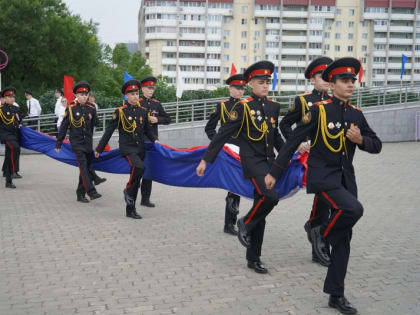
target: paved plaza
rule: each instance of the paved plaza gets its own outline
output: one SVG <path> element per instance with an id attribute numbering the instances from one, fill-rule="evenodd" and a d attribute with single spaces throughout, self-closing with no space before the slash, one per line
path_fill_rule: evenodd
<path id="1" fill-rule="evenodd" d="M 327 306 L 327 296 L 321 291 L 327 268 L 311 263 L 310 246 L 302 227 L 309 214 L 313 197 L 302 190 L 294 197 L 281 201 L 268 217 L 262 259 L 270 273 L 261 275 L 247 268 L 244 249 L 236 238 L 223 233 L 224 203 L 226 192 L 218 189 L 198 189 L 174 187 L 154 183 L 152 197 L 157 206 L 154 210 L 137 206 L 144 220 L 126 219 L 122 192 L 129 175 L 103 174 L 108 180 L 97 188 L 103 197 L 88 204 L 76 203 L 77 169 L 42 155 L 22 155 L 21 162 L 21 173 L 24 179 L 16 180 L 17 190 L 6 190 L 2 183 L 0 189 L 0 315 L 41 314 L 218 314 L 339 314 Z M 420 143 L 387 143 L 380 155 L 371 155 L 360 151 L 356 153 L 355 164 L 359 190 L 359 198 L 365 209 L 364 215 L 354 229 L 350 261 L 346 281 L 346 296 L 359 310 L 359 314 L 392 314 L 397 315 L 420 314 Z M 242 199 L 240 207 L 242 215 L 249 209 L 251 201 Z"/>

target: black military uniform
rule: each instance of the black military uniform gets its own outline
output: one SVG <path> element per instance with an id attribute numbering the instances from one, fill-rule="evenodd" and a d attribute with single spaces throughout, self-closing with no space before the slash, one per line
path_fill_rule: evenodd
<path id="1" fill-rule="evenodd" d="M 154 132 L 153 128 L 149 121 L 149 114 L 148 110 L 139 104 L 132 105 L 127 102 L 123 106 L 116 109 L 113 115 L 113 119 L 106 129 L 96 149 L 97 152 L 101 153 L 112 135 L 115 129 L 118 128 L 119 134 L 119 144 L 120 154 L 127 159 L 131 169 L 129 180 L 123 192 L 126 203 L 126 216 L 135 219 L 141 219 L 141 216 L 137 214 L 135 206 L 141 178 L 145 170 L 144 159 L 146 151 L 144 141 L 146 136 L 153 142 L 157 140 L 157 136 Z M 140 86 L 140 82 L 136 80 L 129 80 L 122 87 L 122 94 L 139 91 Z"/>
<path id="2" fill-rule="evenodd" d="M 19 137 L 19 130 L 21 118 L 19 108 L 8 102 L 4 104 L 0 104 L 0 141 L 5 144 L 4 171 L 6 179 L 6 188 L 16 188 L 12 181 L 12 176 L 16 171 L 16 165 L 17 165 L 20 152 Z M 1 93 L 2 97 L 10 98 L 15 96 L 16 90 L 14 87 L 6 87 Z"/>
<path id="3" fill-rule="evenodd" d="M 65 115 L 59 129 L 55 148 L 60 149 L 67 132 L 67 129 L 69 129 L 71 148 L 75 155 L 77 160 L 80 172 L 78 186 L 76 192 L 78 201 L 87 203 L 88 201 L 85 195 L 86 192 L 92 201 L 102 196 L 97 192 L 90 174 L 90 166 L 92 159 L 92 150 L 93 130 L 97 120 L 96 109 L 94 105 L 88 102 L 81 104 L 76 100 L 69 104 L 65 112 Z M 80 81 L 75 86 L 73 90 L 74 94 L 83 93 L 89 93 L 90 89 L 90 85 L 84 81 Z"/>
<path id="4" fill-rule="evenodd" d="M 209 120 L 205 127 L 205 131 L 209 139 L 212 140 L 216 133 L 216 128 L 220 120 L 222 126 L 227 120 L 231 110 L 236 103 L 241 100 L 230 97 L 229 99 L 217 103 L 215 110 L 210 116 Z M 235 226 L 239 212 L 240 196 L 228 191 L 226 198 L 224 232 L 233 235 L 238 235 Z M 246 84 L 245 77 L 241 74 L 236 74 L 227 79 L 226 82 L 229 86 L 233 86 L 240 89 L 244 89 Z M 226 142 L 238 146 L 238 140 L 231 138 Z"/>
<path id="5" fill-rule="evenodd" d="M 142 107 L 146 108 L 152 117 L 156 117 L 158 120 L 157 124 L 151 124 L 155 135 L 158 136 L 158 124 L 163 124 L 166 125 L 170 124 L 171 120 L 170 116 L 165 112 L 163 107 L 159 101 L 155 99 L 148 99 L 142 96 L 139 100 Z M 148 207 L 154 207 L 155 205 L 150 202 L 150 198 L 152 189 L 152 180 L 147 179 L 143 177 L 141 184 L 141 194 L 142 196 L 141 205 Z M 141 80 L 141 87 L 147 87 L 154 88 L 157 81 L 155 77 L 149 77 Z"/>
<path id="6" fill-rule="evenodd" d="M 319 226 L 312 228 L 311 233 L 315 251 L 321 260 L 323 256 L 321 238 L 325 238 L 332 246 L 331 260 L 324 286 L 324 292 L 330 294 L 329 305 L 349 314 L 353 314 L 358 311 L 350 305 L 344 296 L 344 280 L 346 273 L 350 250 L 350 242 L 352 235 L 352 228 L 363 214 L 363 207 L 357 199 L 357 188 L 354 170 L 352 163 L 356 147 L 370 153 L 380 153 L 382 145 L 380 140 L 369 126 L 362 112 L 352 105 L 334 96 L 330 99 L 314 104 L 305 115 L 301 123 L 294 131 L 278 155 L 270 171 L 271 176 L 279 178 L 299 144 L 308 136 L 310 136 L 312 145 L 308 161 L 307 186 L 307 193 L 314 193 L 330 205 L 332 213 L 328 221 Z M 330 81 L 342 78 L 350 78 L 354 80 L 360 68 L 359 60 L 352 58 L 343 58 L 335 61 L 326 68 L 322 75 L 324 81 Z M 360 129 L 364 142 L 360 145 L 346 139 L 346 133 L 353 124 Z"/>
<path id="7" fill-rule="evenodd" d="M 238 220 L 238 237 L 240 241 L 247 249 L 246 257 L 248 261 L 248 267 L 260 273 L 266 273 L 267 270 L 260 260 L 262 246 L 265 227 L 265 218 L 279 201 L 278 193 L 273 189 L 267 189 L 264 183 L 264 177 L 268 172 L 271 164 L 274 159 L 274 148 L 279 150 L 283 143 L 278 128 L 278 120 L 280 108 L 280 104 L 265 97 L 261 98 L 253 94 L 250 98 L 240 101 L 233 106 L 229 114 L 228 119 L 221 127 L 210 143 L 203 157 L 206 162 L 212 163 L 223 146 L 227 142 L 232 138 L 237 138 L 240 149 L 240 156 L 244 177 L 251 180 L 255 188 L 253 206 L 246 216 Z M 249 66 L 244 75 L 249 82 L 252 78 L 269 80 L 275 64 L 267 61 L 262 61 Z"/>
<path id="8" fill-rule="evenodd" d="M 280 129 L 283 135 L 288 140 L 292 132 L 292 125 L 299 123 L 312 105 L 316 103 L 330 98 L 326 92 L 321 92 L 315 89 L 312 90 L 314 91 L 296 96 L 294 102 L 290 107 L 288 112 L 280 123 Z M 313 202 L 312 209 L 308 220 L 305 224 L 304 227 L 307 233 L 308 239 L 311 244 L 312 242 L 310 235 L 310 228 L 317 226 L 328 220 L 330 211 L 329 204 L 315 196 Z M 317 74 L 321 74 L 324 69 L 332 62 L 332 59 L 327 57 L 322 57 L 314 60 L 310 63 L 305 72 L 305 78 L 309 80 Z M 315 253 L 312 245 L 312 261 L 325 265 L 320 261 Z M 325 247 L 325 255 L 329 257 L 329 247 L 327 243 Z"/>

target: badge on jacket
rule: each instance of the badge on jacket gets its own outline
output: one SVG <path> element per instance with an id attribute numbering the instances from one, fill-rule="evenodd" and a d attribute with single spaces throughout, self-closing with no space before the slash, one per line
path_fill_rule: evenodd
<path id="1" fill-rule="evenodd" d="M 311 120 L 311 112 L 308 111 L 304 116 L 302 119 L 303 123 L 308 124 Z"/>
<path id="2" fill-rule="evenodd" d="M 236 120 L 238 117 L 238 113 L 236 111 L 232 111 L 230 114 L 230 119 L 232 120 Z"/>

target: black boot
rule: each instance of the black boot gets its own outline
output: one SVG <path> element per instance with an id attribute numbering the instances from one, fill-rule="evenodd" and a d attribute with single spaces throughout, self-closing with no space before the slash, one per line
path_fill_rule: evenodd
<path id="1" fill-rule="evenodd" d="M 17 187 L 11 182 L 6 182 L 5 186 L 6 188 L 10 188 L 14 189 Z"/>
<path id="2" fill-rule="evenodd" d="M 350 303 L 348 301 L 344 296 L 338 296 L 330 295 L 328 305 L 333 308 L 335 308 L 343 314 L 355 314 L 357 313 L 357 309 Z"/>
<path id="3" fill-rule="evenodd" d="M 235 228 L 234 224 L 226 224 L 224 227 L 224 233 L 230 234 L 235 236 L 239 233 L 238 232 Z"/>
<path id="4" fill-rule="evenodd" d="M 142 217 L 136 212 L 136 208 L 133 206 L 128 206 L 127 204 L 126 209 L 126 216 L 133 219 L 142 219 Z"/>
<path id="5" fill-rule="evenodd" d="M 311 231 L 311 226 L 309 221 L 307 221 L 304 226 L 304 228 L 307 234 L 307 238 L 310 243 L 312 244 Z"/>
<path id="6" fill-rule="evenodd" d="M 83 203 L 89 203 L 89 200 L 84 196 L 86 195 L 77 195 L 77 201 Z"/>
<path id="7" fill-rule="evenodd" d="M 266 274 L 268 271 L 265 266 L 261 261 L 249 261 L 249 259 L 247 265 L 249 269 L 254 269 L 255 272 L 263 274 Z"/>
<path id="8" fill-rule="evenodd" d="M 237 202 L 234 197 L 228 196 L 226 198 L 226 209 L 231 213 L 235 215 L 237 215 L 239 214 L 239 210 L 237 204 Z"/>
<path id="9" fill-rule="evenodd" d="M 106 178 L 100 178 L 98 175 L 96 178 L 95 176 L 94 182 L 95 186 L 99 185 L 107 180 Z"/>
<path id="10" fill-rule="evenodd" d="M 94 200 L 99 198 L 103 196 L 102 195 L 95 191 L 96 192 L 91 193 L 89 196 L 91 200 Z"/>
<path id="11" fill-rule="evenodd" d="M 12 178 L 15 179 L 19 179 L 24 178 L 17 172 L 16 172 L 12 174 Z"/>
<path id="12" fill-rule="evenodd" d="M 124 197 L 125 203 L 126 201 L 127 206 L 134 207 L 135 205 L 135 201 L 133 197 L 132 199 L 131 195 L 130 197 L 126 189 L 123 190 Z"/>
<path id="13" fill-rule="evenodd" d="M 141 204 L 143 206 L 153 208 L 151 207 L 155 207 L 155 204 L 151 202 L 150 203 L 150 199 L 142 199 Z"/>
<path id="14" fill-rule="evenodd" d="M 250 241 L 251 243 L 250 237 L 247 232 L 244 221 L 245 218 L 243 217 L 237 221 L 238 231 L 238 238 L 240 242 L 244 247 L 249 248 L 250 248 Z"/>
<path id="15" fill-rule="evenodd" d="M 320 232 L 321 226 L 317 226 L 317 227 L 311 229 L 311 235 L 313 247 L 314 252 L 322 264 L 326 266 L 329 266 L 331 262 L 328 254 L 327 247 L 326 243 Z"/>

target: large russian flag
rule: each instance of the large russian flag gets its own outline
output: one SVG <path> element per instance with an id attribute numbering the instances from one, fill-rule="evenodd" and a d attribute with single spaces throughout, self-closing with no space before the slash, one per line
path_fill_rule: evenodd
<path id="1" fill-rule="evenodd" d="M 204 177 L 197 177 L 195 170 L 208 146 L 192 147 L 188 149 L 177 149 L 164 144 L 146 143 L 147 152 L 145 162 L 146 170 L 144 177 L 163 184 L 184 187 L 208 187 L 224 189 L 248 198 L 253 198 L 253 186 L 250 180 L 244 180 L 239 156 L 225 145 L 213 164 L 208 164 Z M 56 138 L 33 130 L 24 126 L 21 129 L 22 144 L 24 148 L 39 152 L 59 161 L 72 165 L 77 166 L 76 158 L 68 142 L 64 142 L 59 153 L 55 152 L 55 146 Z M 304 179 L 306 171 L 306 156 L 295 154 L 283 176 L 275 185 L 281 199 L 288 196 L 304 186 Z M 92 168 L 96 170 L 110 173 L 129 174 L 130 170 L 127 160 L 119 155 L 119 148 L 102 154 L 98 159 L 93 158 Z"/>

